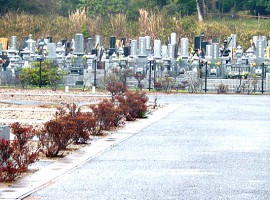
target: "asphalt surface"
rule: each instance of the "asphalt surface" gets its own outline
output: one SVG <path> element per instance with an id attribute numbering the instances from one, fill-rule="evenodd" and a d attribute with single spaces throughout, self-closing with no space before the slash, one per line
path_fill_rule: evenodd
<path id="1" fill-rule="evenodd" d="M 119 142 L 78 166 L 71 169 L 59 177 L 54 179 L 44 186 L 36 190 L 24 199 L 40 199 L 44 200 L 59 199 L 125 200 L 142 200 L 209 199 L 270 199 L 270 96 L 252 95 L 194 95 L 165 95 L 157 96 L 159 104 L 169 105 L 159 111 L 158 118 L 140 129 L 140 123 L 130 128 L 139 129 L 130 134 L 128 128 L 118 132 L 114 135 L 129 135 L 126 139 Z M 154 96 L 149 99 L 153 100 Z"/>

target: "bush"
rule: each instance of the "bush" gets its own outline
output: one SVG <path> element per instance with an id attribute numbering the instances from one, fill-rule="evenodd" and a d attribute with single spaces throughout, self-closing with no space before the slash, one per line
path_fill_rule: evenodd
<path id="1" fill-rule="evenodd" d="M 111 82 L 106 84 L 106 89 L 111 93 L 112 97 L 116 96 L 117 95 L 124 95 L 127 90 L 127 88 L 123 83 L 119 82 Z"/>
<path id="2" fill-rule="evenodd" d="M 127 91 L 126 96 L 117 96 L 116 98 L 119 103 L 119 107 L 121 108 L 122 113 L 125 117 L 127 121 L 131 121 L 136 119 L 137 118 L 144 118 L 146 114 L 147 110 L 147 106 L 146 104 L 148 100 L 148 98 L 145 93 L 141 92 L 128 92 Z"/>
<path id="3" fill-rule="evenodd" d="M 98 128 L 98 133 L 101 133 L 101 130 L 109 130 L 113 127 L 118 126 L 120 121 L 122 118 L 122 113 L 120 108 L 110 100 L 106 99 L 105 99 L 96 105 L 91 105 L 90 108 L 91 108 L 96 119 L 96 125 Z"/>
<path id="4" fill-rule="evenodd" d="M 81 143 L 86 143 L 90 138 L 90 134 L 93 129 L 93 126 L 95 126 L 95 120 L 91 115 L 83 114 L 78 114 L 73 117 L 71 116 L 69 116 L 65 117 L 69 120 L 74 122 L 74 130 L 73 141 L 78 144 Z"/>
<path id="5" fill-rule="evenodd" d="M 74 130 L 75 125 L 74 121 L 73 121 L 66 117 L 59 117 L 61 118 L 54 119 L 49 121 L 45 123 L 43 128 L 38 135 L 38 137 L 40 141 L 43 148 L 42 150 L 45 155 L 51 157 L 53 157 L 58 156 L 59 151 L 64 149 L 73 142 L 73 138 L 75 134 L 75 128 Z"/>
<path id="6" fill-rule="evenodd" d="M 217 92 L 218 94 L 223 93 L 227 93 L 228 89 L 228 85 L 226 85 L 222 83 L 220 83 L 217 87 Z"/>
<path id="7" fill-rule="evenodd" d="M 34 162 L 38 159 L 38 155 L 40 150 L 40 146 L 39 142 L 34 142 L 33 139 L 35 135 L 36 137 L 36 130 L 31 126 L 23 126 L 19 123 L 18 122 L 10 125 L 12 131 L 15 136 L 15 139 L 12 144 L 15 151 L 14 154 L 15 152 L 16 157 L 14 158 L 16 161 L 18 166 L 26 171 L 28 165 Z"/>
<path id="8" fill-rule="evenodd" d="M 35 130 L 30 126 L 22 126 L 18 123 L 14 123 L 10 125 L 12 131 L 15 136 L 15 140 L 13 141 L 0 140 L 0 181 L 11 181 L 15 179 L 19 175 L 27 170 L 28 165 L 34 162 L 38 159 L 38 155 L 40 150 L 39 145 L 31 141 L 35 135 Z"/>
<path id="9" fill-rule="evenodd" d="M 10 141 L 7 141 L 3 139 L 1 140 L 0 141 L 0 182 L 9 181 L 13 181 L 22 171 L 17 165 L 14 159 L 13 160 L 15 150 L 12 145 Z"/>

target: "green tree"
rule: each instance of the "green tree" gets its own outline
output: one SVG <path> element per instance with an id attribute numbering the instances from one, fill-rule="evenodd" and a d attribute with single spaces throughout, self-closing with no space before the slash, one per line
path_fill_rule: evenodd
<path id="1" fill-rule="evenodd" d="M 56 90 L 59 82 L 63 77 L 66 73 L 62 70 L 59 70 L 59 67 L 53 62 L 49 60 L 45 60 L 41 63 L 41 85 L 44 86 L 50 86 L 52 90 Z M 39 84 L 40 78 L 40 63 L 38 62 L 34 62 L 31 67 L 23 68 L 19 74 L 19 79 L 23 88 L 29 85 L 34 86 L 38 86 L 40 83 Z"/>
<path id="2" fill-rule="evenodd" d="M 125 0 L 109 0 L 111 1 L 105 0 L 81 0 L 80 3 L 81 7 L 86 7 L 90 15 L 94 16 L 99 15 L 103 16 L 107 16 L 110 14 L 124 13 L 127 8 L 126 5 L 127 5 Z"/>

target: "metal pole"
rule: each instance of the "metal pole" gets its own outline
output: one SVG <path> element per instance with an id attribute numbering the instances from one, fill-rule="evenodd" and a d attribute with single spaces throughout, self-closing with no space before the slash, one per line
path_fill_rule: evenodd
<path id="1" fill-rule="evenodd" d="M 156 81 L 156 62 L 154 62 L 154 85 Z"/>
<path id="2" fill-rule="evenodd" d="M 152 64 L 150 59 L 150 64 L 149 77 L 149 92 L 151 89 L 151 72 L 152 74 L 151 68 L 152 68 L 151 64 Z"/>
<path id="3" fill-rule="evenodd" d="M 261 80 L 262 94 L 264 93 L 264 63 L 262 63 L 262 67 Z"/>
<path id="4" fill-rule="evenodd" d="M 206 60 L 205 67 L 205 94 L 207 91 L 207 79 L 208 67 L 208 63 Z"/>
<path id="5" fill-rule="evenodd" d="M 94 61 L 94 85 L 96 88 L 96 80 L 97 66 L 97 62 L 95 58 Z"/>
<path id="6" fill-rule="evenodd" d="M 42 84 L 42 60 L 40 57 L 39 62 L 40 60 L 39 67 L 39 88 L 41 88 Z"/>

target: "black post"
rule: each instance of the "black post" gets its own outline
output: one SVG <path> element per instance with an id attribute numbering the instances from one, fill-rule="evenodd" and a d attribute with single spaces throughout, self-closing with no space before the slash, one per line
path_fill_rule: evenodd
<path id="1" fill-rule="evenodd" d="M 208 63 L 206 60 L 205 67 L 205 94 L 207 91 L 207 79 L 208 67 Z"/>
<path id="2" fill-rule="evenodd" d="M 94 61 L 94 85 L 96 88 L 96 81 L 97 67 L 97 62 L 95 58 Z"/>
<path id="3" fill-rule="evenodd" d="M 42 58 L 39 58 L 39 88 L 43 87 L 42 86 Z"/>
<path id="4" fill-rule="evenodd" d="M 241 89 L 241 82 L 242 78 L 240 72 L 240 66 L 238 66 L 239 68 L 239 78 L 240 82 L 239 89 Z"/>
<path id="5" fill-rule="evenodd" d="M 264 93 L 264 63 L 261 64 L 262 67 L 261 80 L 262 94 Z"/>
<path id="6" fill-rule="evenodd" d="M 153 79 L 155 80 L 153 80 L 155 85 L 156 80 L 156 62 L 154 62 L 154 69 L 153 67 L 154 71 L 154 75 Z"/>
<path id="7" fill-rule="evenodd" d="M 151 76 L 152 70 L 151 72 L 152 66 L 151 67 L 152 61 L 150 59 L 150 65 L 149 78 L 149 92 L 151 89 Z"/>

